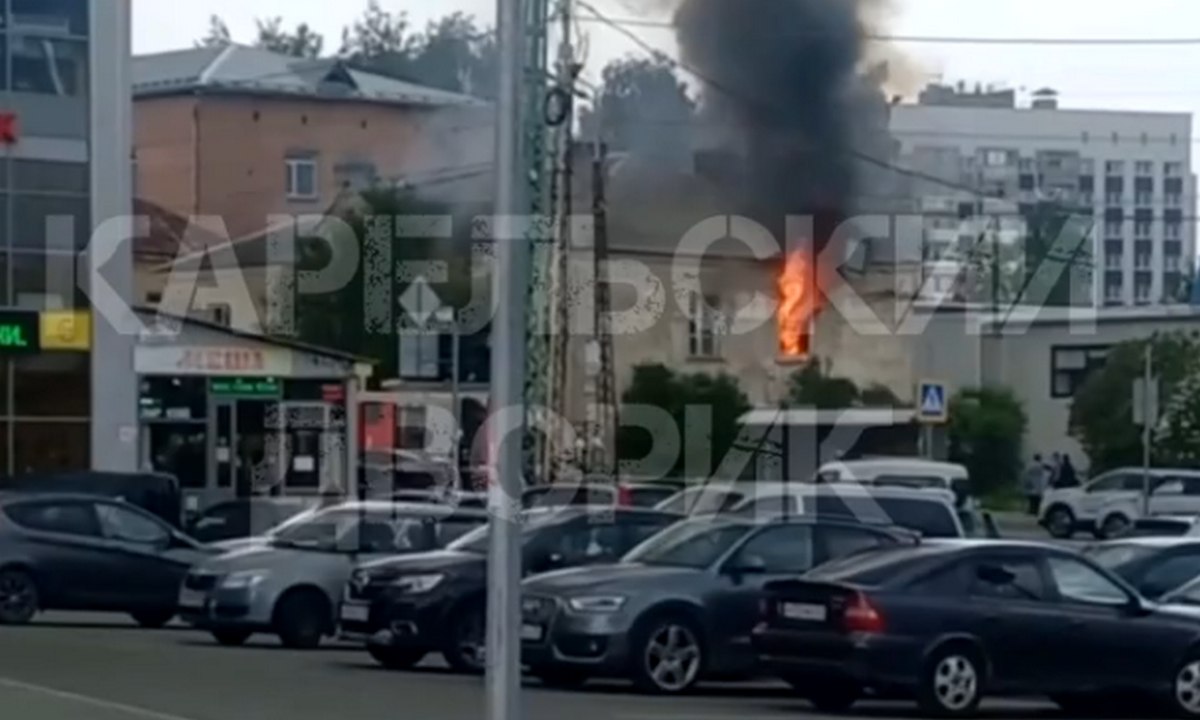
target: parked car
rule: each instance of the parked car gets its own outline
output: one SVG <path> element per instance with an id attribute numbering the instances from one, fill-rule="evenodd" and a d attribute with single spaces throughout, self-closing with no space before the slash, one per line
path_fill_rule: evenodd
<path id="1" fill-rule="evenodd" d="M 483 526 L 452 542 L 445 550 L 383 559 L 359 566 L 348 582 L 340 612 L 342 636 L 365 644 L 373 659 L 388 668 L 412 667 L 430 652 L 440 652 L 453 670 L 468 672 L 482 672 L 489 533 Z M 523 570 L 528 574 L 583 565 L 614 562 L 637 544 L 678 520 L 678 516 L 649 510 L 623 508 L 594 512 L 583 506 L 525 513 L 521 539 Z"/>
<path id="2" fill-rule="evenodd" d="M 364 561 L 391 555 L 425 551 L 441 547 L 486 521 L 487 513 L 431 504 L 423 505 L 370 501 L 362 503 L 348 503 L 328 508 L 272 533 L 264 543 L 255 544 L 215 557 L 191 569 L 178 592 L 178 603 L 183 620 L 210 633 L 222 645 L 241 645 L 255 632 L 275 633 L 287 648 L 312 648 L 336 632 L 336 609 L 340 595 L 354 567 Z"/>
<path id="3" fill-rule="evenodd" d="M 1053 537 L 1067 539 L 1082 530 L 1090 532 L 1101 539 L 1117 537 L 1125 533 L 1142 514 L 1141 505 L 1145 491 L 1145 477 L 1141 468 L 1123 468 L 1107 472 L 1079 487 L 1050 489 L 1044 494 L 1039 511 L 1039 521 Z M 1200 471 L 1156 468 L 1150 470 L 1150 515 L 1200 515 Z"/>
<path id="4" fill-rule="evenodd" d="M 143 627 L 162 627 L 176 615 L 175 601 L 178 587 L 189 567 L 206 556 L 206 550 L 198 543 L 146 511 L 131 504 L 90 495 L 21 493 L 0 495 L 0 624 L 22 624 L 31 621 L 40 610 L 114 611 L 128 613 Z"/>
<path id="5" fill-rule="evenodd" d="M 285 497 L 255 497 L 221 502 L 207 508 L 188 523 L 187 530 L 190 536 L 202 543 L 214 543 L 263 535 L 280 524 L 312 508 L 314 503 L 311 498 Z"/>
<path id="6" fill-rule="evenodd" d="M 89 471 L 46 474 L 27 474 L 9 478 L 4 484 L 3 491 L 7 493 L 18 492 L 47 493 L 80 493 L 125 501 L 154 515 L 175 529 L 183 528 L 183 499 L 178 480 L 174 476 L 162 473 L 126 473 Z"/>
<path id="7" fill-rule="evenodd" d="M 1090 559 L 1120 576 L 1147 598 L 1156 599 L 1200 576 L 1200 538 L 1190 537 L 1141 537 L 1101 543 L 1087 548 L 1084 552 Z"/>
<path id="8" fill-rule="evenodd" d="M 661 482 L 615 482 L 599 480 L 591 480 L 583 483 L 554 483 L 527 488 L 522 495 L 522 505 L 523 509 L 588 505 L 595 506 L 652 507 L 675 494 L 681 488 L 677 483 Z"/>
<path id="9" fill-rule="evenodd" d="M 829 559 L 884 546 L 918 542 L 914 534 L 898 529 L 863 525 L 852 522 L 797 519 L 769 521 L 713 516 L 685 520 L 648 539 L 616 564 L 564 570 L 530 577 L 523 582 L 522 658 L 533 674 L 552 686 L 573 686 L 593 677 L 628 677 L 644 692 L 681 693 L 705 677 L 746 675 L 755 669 L 748 638 L 757 618 L 760 589 L 770 580 L 799 575 Z"/>
<path id="10" fill-rule="evenodd" d="M 820 467 L 817 474 L 817 483 L 851 482 L 869 486 L 946 490 L 955 493 L 957 506 L 965 506 L 971 499 L 969 474 L 965 466 L 960 464 L 907 457 L 882 457 L 830 462 Z"/>
<path id="11" fill-rule="evenodd" d="M 1200 609 L 1180 605 L 1158 606 L 1145 600 L 1123 580 L 1083 556 L 1063 548 L 1032 543 L 937 541 L 914 547 L 885 548 L 872 555 L 849 558 L 818 568 L 804 577 L 768 584 L 753 642 L 763 667 L 784 679 L 824 712 L 844 711 L 867 693 L 880 698 L 915 698 L 924 715 L 971 717 L 984 696 L 1003 694 L 1046 695 L 1071 712 L 1093 713 L 1114 697 L 1145 692 L 1167 703 L 1177 715 L 1200 717 Z"/>
<path id="12" fill-rule="evenodd" d="M 392 502 L 413 503 L 423 504 L 427 503 L 448 505 L 465 508 L 487 509 L 487 493 L 481 492 L 471 492 L 452 490 L 432 490 L 407 490 L 395 492 L 391 496 Z"/>
<path id="13" fill-rule="evenodd" d="M 657 510 L 685 515 L 701 515 L 717 513 L 732 509 L 746 498 L 747 490 L 744 484 L 736 483 L 710 482 L 695 485 L 682 489 L 655 505 Z"/>

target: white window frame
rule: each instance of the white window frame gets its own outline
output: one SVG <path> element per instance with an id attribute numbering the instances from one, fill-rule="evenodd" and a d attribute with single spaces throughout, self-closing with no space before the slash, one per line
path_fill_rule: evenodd
<path id="1" fill-rule="evenodd" d="M 721 323 L 720 298 L 716 296 L 708 296 L 694 293 L 689 296 L 688 329 L 688 354 L 690 358 L 712 359 L 721 357 Z"/>
<path id="2" fill-rule="evenodd" d="M 286 193 L 288 198 L 294 200 L 311 200 L 319 197 L 319 170 L 316 158 L 310 157 L 290 157 L 285 160 L 286 174 Z M 303 192 L 300 186 L 300 176 L 302 167 L 311 169 L 312 183 L 311 192 Z"/>

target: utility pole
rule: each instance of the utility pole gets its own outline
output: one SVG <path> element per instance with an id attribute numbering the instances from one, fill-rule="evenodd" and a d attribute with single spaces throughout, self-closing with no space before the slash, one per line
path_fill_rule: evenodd
<path id="1" fill-rule="evenodd" d="M 523 430 L 525 417 L 526 307 L 530 267 L 530 241 L 527 217 L 529 210 L 525 145 L 522 139 L 526 60 L 525 43 L 526 3 L 522 0 L 497 0 L 499 68 L 495 150 L 495 265 L 493 278 L 496 307 L 493 328 L 491 419 L 488 424 L 490 454 L 489 503 L 490 517 L 486 662 L 487 717 L 491 720 L 521 720 L 520 609 L 520 568 L 518 500 L 523 488 L 523 437 L 504 421 L 516 417 L 516 430 Z"/>
<path id="2" fill-rule="evenodd" d="M 1156 419 L 1157 410 L 1154 406 L 1157 394 L 1153 385 L 1152 363 L 1153 359 L 1153 347 L 1152 342 L 1147 342 L 1144 353 L 1143 386 L 1142 398 L 1143 402 L 1142 417 L 1143 421 L 1142 434 L 1143 456 L 1143 468 L 1142 517 L 1148 517 L 1150 512 L 1150 497 L 1151 487 L 1150 474 L 1152 427 Z"/>
<path id="3" fill-rule="evenodd" d="M 617 422 L 617 407 L 613 361 L 613 342 L 611 322 L 611 288 L 607 278 L 608 256 L 606 180 L 607 150 L 603 142 L 596 140 L 592 165 L 592 184 L 594 223 L 593 266 L 595 347 L 597 363 L 596 373 L 592 379 L 594 390 L 592 397 L 592 420 L 587 437 L 589 443 L 585 463 L 586 472 L 600 474 L 618 481 L 614 447 Z"/>

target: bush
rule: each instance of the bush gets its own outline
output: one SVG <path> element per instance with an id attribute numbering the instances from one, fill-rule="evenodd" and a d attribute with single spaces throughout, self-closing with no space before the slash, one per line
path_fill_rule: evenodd
<path id="1" fill-rule="evenodd" d="M 949 409 L 949 428 L 950 460 L 963 464 L 969 471 L 975 494 L 986 496 L 999 495 L 1014 492 L 1017 488 L 1022 470 L 1022 443 L 1027 424 L 1027 417 L 1021 403 L 1008 388 L 980 388 L 962 390 L 952 398 Z"/>

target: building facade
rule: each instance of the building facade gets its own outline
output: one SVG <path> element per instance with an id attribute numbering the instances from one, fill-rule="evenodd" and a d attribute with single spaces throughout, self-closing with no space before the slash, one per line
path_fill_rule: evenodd
<path id="1" fill-rule="evenodd" d="M 990 287 L 977 294 L 963 293 L 949 278 L 959 277 L 971 247 L 995 231 L 1000 250 L 983 252 L 1003 265 L 1000 275 L 1014 276 L 1017 292 L 1005 287 L 999 301 L 1018 300 L 1026 255 L 1020 241 L 1048 228 L 1038 214 L 1047 207 L 1075 216 L 1092 231 L 1081 252 L 1072 256 L 1076 287 L 1064 304 L 1148 305 L 1180 301 L 1185 281 L 1191 274 L 1195 249 L 1195 180 L 1192 167 L 1192 119 L 1190 114 L 1062 109 L 1053 90 L 1038 91 L 1029 107 L 1018 107 L 1014 92 L 932 86 L 922 93 L 918 103 L 892 107 L 891 130 L 900 148 L 901 163 L 922 175 L 913 180 L 913 192 L 926 219 L 926 271 L 937 280 L 927 283 L 925 297 L 989 300 Z"/>

